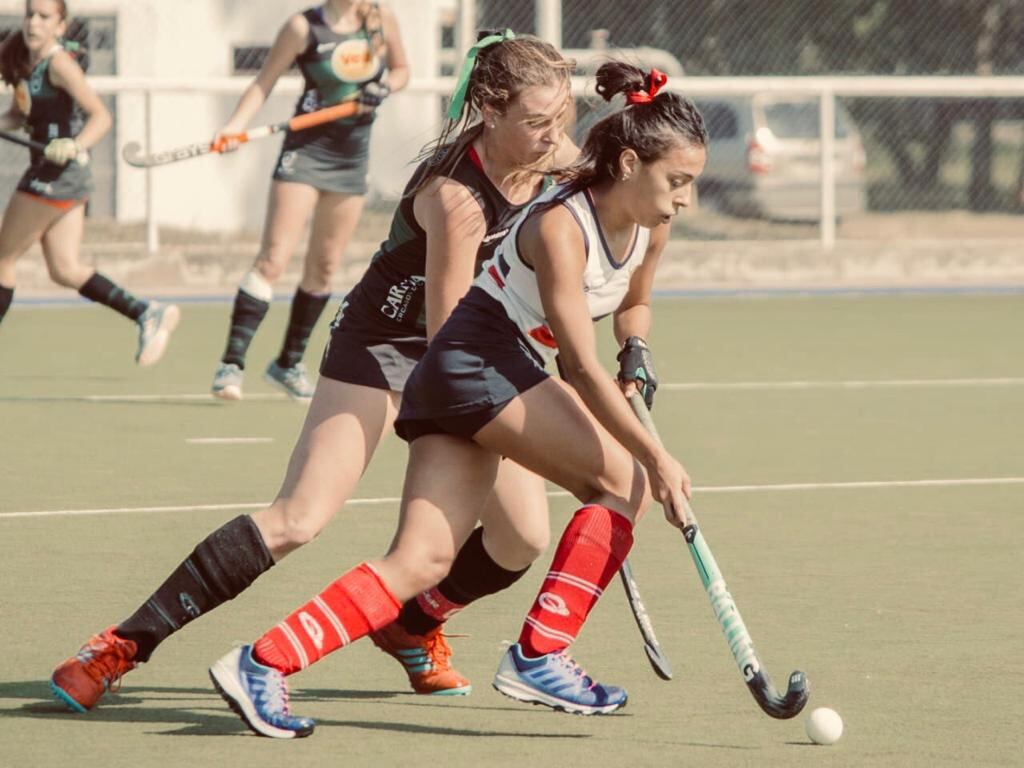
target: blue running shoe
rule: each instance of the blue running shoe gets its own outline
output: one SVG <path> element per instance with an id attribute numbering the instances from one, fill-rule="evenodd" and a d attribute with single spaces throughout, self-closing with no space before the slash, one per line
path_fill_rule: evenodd
<path id="1" fill-rule="evenodd" d="M 228 653 L 210 667 L 209 674 L 216 689 L 228 704 L 248 725 L 256 734 L 283 739 L 305 737 L 313 732 L 315 725 L 313 719 L 292 717 L 289 713 L 287 685 L 283 676 L 279 671 L 256 662 L 252 655 L 252 645 L 245 645 Z"/>
<path id="2" fill-rule="evenodd" d="M 308 401 L 312 398 L 316 387 L 309 381 L 304 364 L 300 362 L 289 368 L 282 368 L 275 359 L 269 365 L 264 376 L 265 381 L 273 385 L 295 400 L 302 401 Z"/>
<path id="3" fill-rule="evenodd" d="M 524 657 L 520 646 L 517 642 L 510 647 L 500 663 L 492 686 L 501 693 L 513 699 L 524 702 L 542 704 L 568 713 L 586 715 L 610 713 L 624 706 L 628 696 L 624 689 L 614 686 L 606 686 L 596 682 L 584 672 L 565 650 L 532 659 Z"/>

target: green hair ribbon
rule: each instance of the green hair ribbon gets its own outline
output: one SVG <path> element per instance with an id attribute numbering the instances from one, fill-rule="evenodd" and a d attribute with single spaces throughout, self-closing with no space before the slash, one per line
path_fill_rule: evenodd
<path id="1" fill-rule="evenodd" d="M 448 118 L 458 121 L 464 106 L 470 78 L 475 65 L 477 56 L 482 49 L 501 42 L 515 38 L 515 33 L 510 29 L 505 29 L 502 33 L 489 35 L 483 38 L 470 48 L 466 55 L 461 68 L 457 82 L 447 114 Z"/>

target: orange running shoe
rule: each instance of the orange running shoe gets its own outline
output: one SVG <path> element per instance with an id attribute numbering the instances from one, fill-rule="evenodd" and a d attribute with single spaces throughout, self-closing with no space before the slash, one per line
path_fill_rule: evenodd
<path id="1" fill-rule="evenodd" d="M 117 691 L 122 676 L 138 665 L 134 660 L 137 650 L 135 642 L 121 638 L 114 634 L 113 626 L 90 638 L 79 651 L 56 668 L 51 677 L 50 686 L 57 699 L 76 712 L 83 713 L 94 707 L 102 695 L 109 690 Z"/>
<path id="2" fill-rule="evenodd" d="M 450 665 L 449 661 L 452 651 L 445 638 L 440 626 L 424 635 L 410 634 L 396 621 L 371 634 L 371 639 L 378 648 L 396 659 L 403 665 L 413 689 L 417 694 L 438 695 L 468 695 L 472 689 L 472 684 Z"/>

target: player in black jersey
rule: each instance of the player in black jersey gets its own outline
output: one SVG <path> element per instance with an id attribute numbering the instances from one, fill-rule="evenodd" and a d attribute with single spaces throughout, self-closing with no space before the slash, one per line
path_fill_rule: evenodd
<path id="1" fill-rule="evenodd" d="M 402 89 L 410 76 L 395 14 L 373 1 L 331 0 L 290 17 L 280 31 L 259 74 L 243 94 L 232 116 L 213 140 L 227 150 L 238 146 L 232 137 L 242 132 L 267 98 L 280 76 L 295 64 L 304 78 L 304 89 L 295 107 L 298 116 L 356 98 L 368 108 L 358 115 L 287 134 L 274 172 L 261 248 L 252 269 L 242 279 L 234 303 L 227 345 L 212 384 L 213 395 L 226 400 L 241 400 L 247 349 L 269 307 L 274 283 L 280 278 L 312 217 L 311 233 L 302 278 L 292 300 L 290 319 L 281 351 L 266 369 L 265 379 L 295 399 L 308 400 L 313 394 L 302 360 L 310 335 L 329 298 L 331 281 L 360 217 L 364 203 L 370 136 L 375 109 L 389 93 Z"/>
<path id="2" fill-rule="evenodd" d="M 548 184 L 541 171 L 576 157 L 577 149 L 563 132 L 571 104 L 569 76 L 573 65 L 548 43 L 507 33 L 484 37 L 469 54 L 453 100 L 445 131 L 421 164 L 395 214 L 389 237 L 333 322 L 331 337 L 323 356 L 321 375 L 283 483 L 273 504 L 254 514 L 237 517 L 201 541 L 191 554 L 129 619 L 95 636 L 54 672 L 51 683 L 57 695 L 75 711 L 91 709 L 111 683 L 148 658 L 158 644 L 194 618 L 246 590 L 271 565 L 316 536 L 345 504 L 396 416 L 405 378 L 424 353 L 429 340 L 469 287 L 482 257 L 488 256 L 522 207 Z M 504 462 L 479 527 L 465 542 L 449 542 L 448 556 L 455 559 L 450 574 L 442 582 L 404 605 L 399 620 L 374 635 L 374 640 L 384 650 L 402 661 L 414 690 L 425 694 L 468 694 L 470 683 L 449 665 L 450 651 L 441 630 L 446 617 L 478 598 L 511 586 L 549 543 L 545 485 L 535 476 L 510 462 Z M 452 563 L 437 562 L 439 573 Z"/>
<path id="3" fill-rule="evenodd" d="M 135 360 L 142 366 L 158 362 L 178 321 L 179 308 L 138 299 L 79 260 L 87 197 L 92 189 L 87 150 L 97 144 L 112 126 L 111 115 L 86 80 L 80 63 L 82 50 L 61 40 L 67 28 L 67 8 L 64 0 L 28 0 L 21 33 L 11 35 L 0 50 L 0 77 L 14 88 L 15 96 L 7 112 L 0 116 L 0 129 L 26 128 L 32 140 L 46 145 L 45 150 L 31 150 L 31 161 L 7 207 L 0 230 L 0 322 L 4 317 L 13 299 L 17 261 L 36 241 L 40 243 L 51 279 L 58 284 L 78 291 L 83 297 L 106 305 L 139 324 L 139 342 Z"/>

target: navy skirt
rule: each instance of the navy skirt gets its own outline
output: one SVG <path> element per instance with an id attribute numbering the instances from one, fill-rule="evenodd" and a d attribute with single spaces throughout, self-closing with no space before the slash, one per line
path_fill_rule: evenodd
<path id="1" fill-rule="evenodd" d="M 535 354 L 500 304 L 480 288 L 473 287 L 457 307 L 433 340 L 406 383 L 400 412 L 394 426 L 399 436 L 410 442 L 420 436 L 441 433 L 470 438 L 497 415 L 511 400 L 549 377 L 541 359 Z"/>

